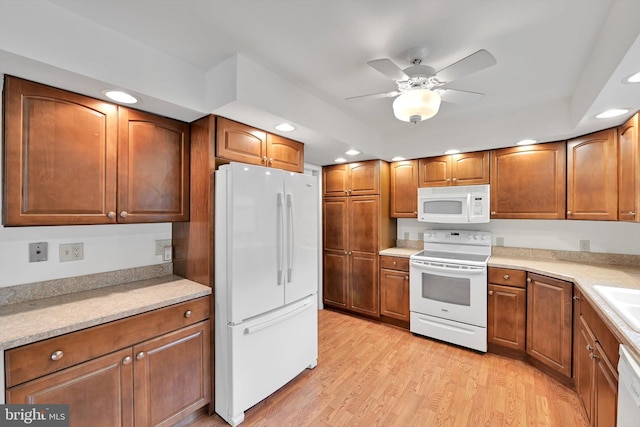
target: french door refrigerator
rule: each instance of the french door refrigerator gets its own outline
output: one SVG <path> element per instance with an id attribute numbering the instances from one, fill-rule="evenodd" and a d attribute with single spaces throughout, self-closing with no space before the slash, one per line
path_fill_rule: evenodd
<path id="1" fill-rule="evenodd" d="M 318 214 L 319 184 L 316 177 L 275 169 L 232 162 L 219 168 L 215 175 L 215 380 L 215 411 L 233 427 L 244 421 L 244 411 L 277 390 L 305 369 L 316 367 L 318 348 L 317 300 L 318 280 Z"/>

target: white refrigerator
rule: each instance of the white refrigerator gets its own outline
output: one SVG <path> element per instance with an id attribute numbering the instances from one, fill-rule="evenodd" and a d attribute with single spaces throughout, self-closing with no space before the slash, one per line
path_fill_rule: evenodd
<path id="1" fill-rule="evenodd" d="M 317 301 L 318 279 L 318 214 L 319 184 L 316 177 L 275 169 L 232 162 L 219 168 L 215 175 L 215 393 L 215 411 L 233 427 L 244 421 L 244 411 L 270 395 L 304 370 L 316 366 L 318 349 Z"/>

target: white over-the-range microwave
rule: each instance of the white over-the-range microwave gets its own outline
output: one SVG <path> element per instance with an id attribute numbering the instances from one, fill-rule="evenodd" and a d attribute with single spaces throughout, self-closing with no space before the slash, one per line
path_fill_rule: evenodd
<path id="1" fill-rule="evenodd" d="M 426 187 L 418 189 L 418 212 L 417 219 L 422 222 L 445 223 L 488 223 L 490 219 L 490 185 L 479 185 L 444 187 Z"/>

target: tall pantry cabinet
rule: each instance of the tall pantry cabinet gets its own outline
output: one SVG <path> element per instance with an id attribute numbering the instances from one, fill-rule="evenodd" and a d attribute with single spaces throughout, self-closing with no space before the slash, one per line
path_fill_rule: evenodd
<path id="1" fill-rule="evenodd" d="M 324 303 L 328 306 L 372 317 L 379 317 L 380 309 L 378 252 L 383 249 L 395 246 L 396 232 L 396 220 L 390 217 L 389 206 L 389 163 L 377 160 L 323 167 L 323 295 Z"/>

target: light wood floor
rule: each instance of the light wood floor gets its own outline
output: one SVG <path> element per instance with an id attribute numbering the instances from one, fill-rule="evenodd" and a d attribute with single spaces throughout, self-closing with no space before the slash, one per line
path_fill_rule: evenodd
<path id="1" fill-rule="evenodd" d="M 319 359 L 316 369 L 305 371 L 284 387 L 246 412 L 243 426 L 403 426 L 454 426 L 530 426 L 587 427 L 588 423 L 575 392 L 523 362 L 491 354 L 482 354 L 414 335 L 407 331 L 323 309 L 319 314 Z M 227 424 L 218 416 L 207 417 L 203 415 L 190 422 L 189 427 L 222 426 Z"/>

